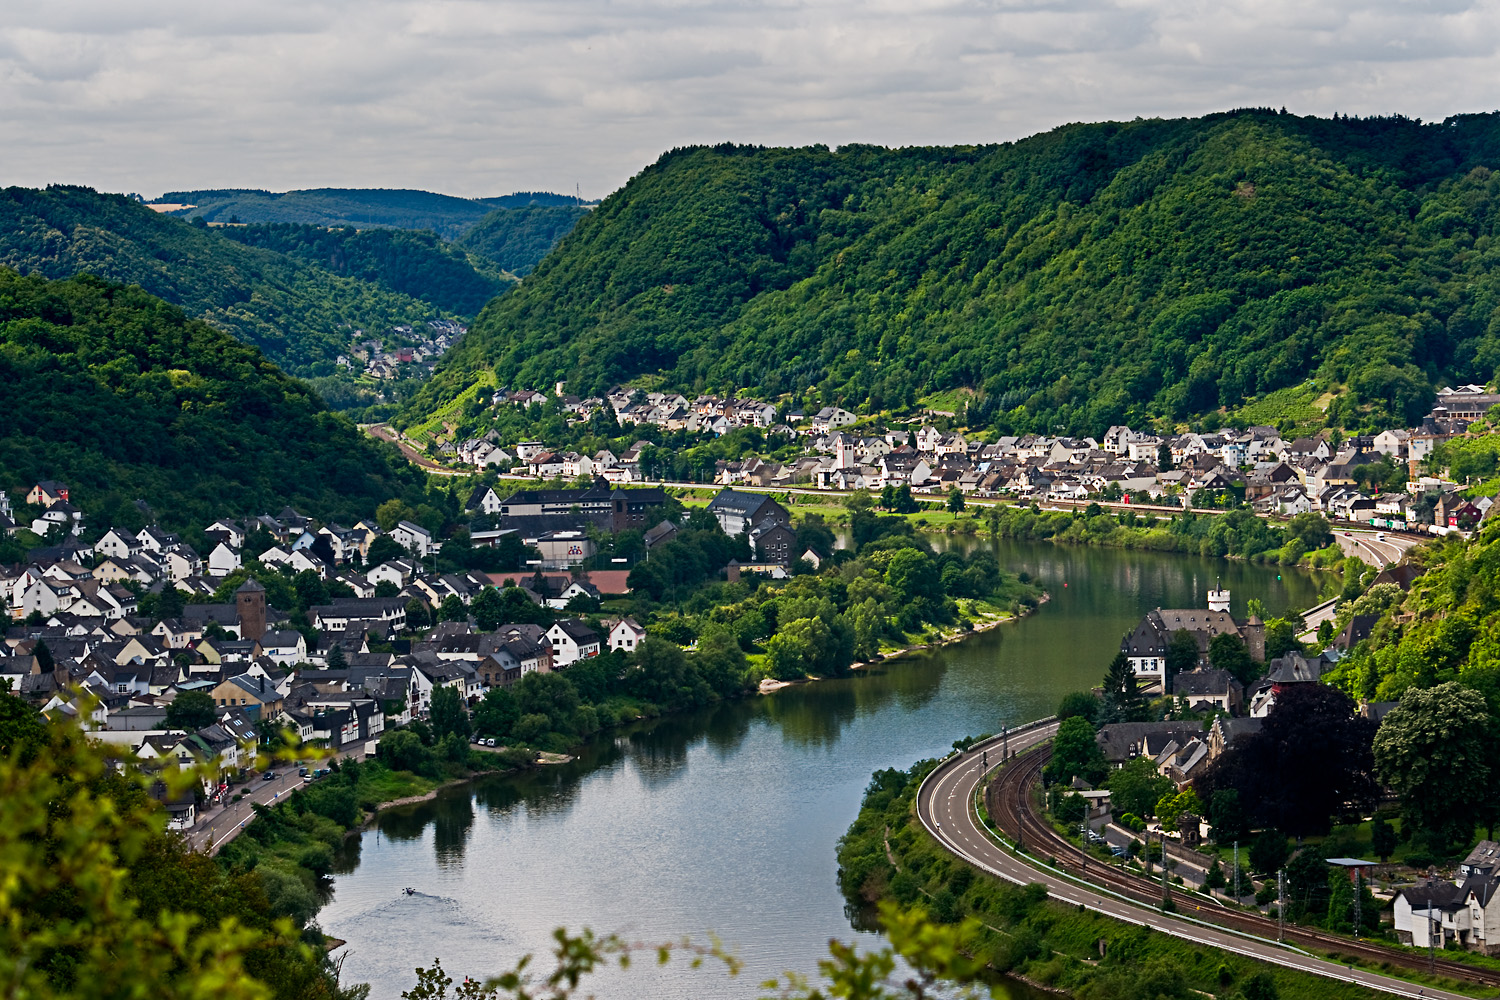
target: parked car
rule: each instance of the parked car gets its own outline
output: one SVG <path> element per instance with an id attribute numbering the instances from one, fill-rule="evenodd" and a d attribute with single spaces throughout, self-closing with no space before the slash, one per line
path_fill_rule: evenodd
<path id="1" fill-rule="evenodd" d="M 496 740 L 493 738 L 487 738 L 484 742 L 487 747 L 496 747 Z"/>

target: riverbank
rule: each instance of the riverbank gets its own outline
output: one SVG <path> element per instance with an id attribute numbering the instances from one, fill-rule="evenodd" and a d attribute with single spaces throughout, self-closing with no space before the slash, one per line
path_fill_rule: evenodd
<path id="1" fill-rule="evenodd" d="M 851 906 L 867 908 L 882 899 L 924 908 L 934 921 L 953 924 L 971 916 L 980 922 L 972 956 L 999 972 L 1015 975 L 1038 988 L 1096 996 L 1187 996 L 1193 993 L 1219 997 L 1278 996 L 1284 1000 L 1352 1000 L 1370 995 L 1361 987 L 1219 951 L 1051 900 L 1044 885 L 1015 886 L 972 868 L 941 849 L 916 822 L 913 811 L 917 787 L 938 761 L 926 760 L 905 771 L 885 770 L 874 774 L 856 818 L 837 845 L 840 886 Z"/>
<path id="2" fill-rule="evenodd" d="M 852 662 L 849 669 L 853 671 L 865 670 L 885 662 L 931 650 L 957 644 L 1003 625 L 1017 623 L 1051 600 L 1051 595 L 1044 591 L 1033 606 L 1023 606 L 1020 613 L 988 613 L 979 620 L 965 620 L 968 627 L 950 626 L 937 627 L 935 636 L 929 641 L 884 650 L 869 660 Z M 768 695 L 786 688 L 823 680 L 823 677 L 810 676 L 793 680 L 780 680 L 769 677 L 761 678 L 757 688 L 757 694 Z"/>
<path id="3" fill-rule="evenodd" d="M 414 741 L 421 750 L 406 749 L 415 770 L 393 769 L 382 759 L 332 761 L 329 775 L 295 790 L 272 807 L 259 806 L 241 836 L 223 846 L 218 855 L 219 862 L 230 869 L 256 873 L 275 916 L 290 918 L 299 927 L 311 926 L 321 908 L 327 881 L 347 840 L 372 826 L 382 812 L 435 799 L 440 791 L 486 775 L 518 772 L 524 766 L 515 754 L 500 758 L 470 749 L 460 761 Z"/>

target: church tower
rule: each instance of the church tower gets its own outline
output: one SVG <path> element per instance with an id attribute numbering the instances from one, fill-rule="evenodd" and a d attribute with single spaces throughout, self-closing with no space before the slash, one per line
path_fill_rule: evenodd
<path id="1" fill-rule="evenodd" d="M 236 592 L 236 606 L 241 640 L 256 641 L 262 638 L 266 631 L 267 606 L 265 588 L 252 578 L 246 581 Z"/>

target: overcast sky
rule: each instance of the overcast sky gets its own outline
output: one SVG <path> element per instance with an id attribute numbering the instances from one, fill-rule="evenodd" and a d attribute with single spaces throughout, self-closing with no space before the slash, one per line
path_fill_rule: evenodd
<path id="1" fill-rule="evenodd" d="M 767 144 L 872 142 L 891 145 L 978 143 L 1018 138 L 1071 121 L 1189 115 L 1247 105 L 1283 106 L 1302 115 L 1401 113 L 1426 119 L 1500 107 L 1500 0 L 870 0 L 513 0 L 486 2 L 395 0 L 45 0 L 6 0 L 0 26 L 0 184 L 76 183 L 148 195 L 204 187 L 414 187 L 473 197 L 542 189 L 604 196 L 669 147 L 727 140 Z"/>

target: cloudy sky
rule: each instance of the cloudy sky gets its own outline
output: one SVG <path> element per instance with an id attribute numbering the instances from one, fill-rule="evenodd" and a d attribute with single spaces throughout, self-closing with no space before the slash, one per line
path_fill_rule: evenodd
<path id="1" fill-rule="evenodd" d="M 669 147 L 726 140 L 771 144 L 871 142 L 893 145 L 973 143 L 1019 138 L 1069 121 L 1188 115 L 1245 105 L 1283 106 L 1302 115 L 1401 113 L 1426 119 L 1500 108 L 1500 0 L 651 0 L 241 0 L 235 4 L 194 0 L 6 0 L 0 41 L 0 184 L 78 183 L 151 196 L 173 189 L 250 186 L 275 190 L 322 186 L 414 187 L 476 197 L 543 188 L 604 196 Z"/>

